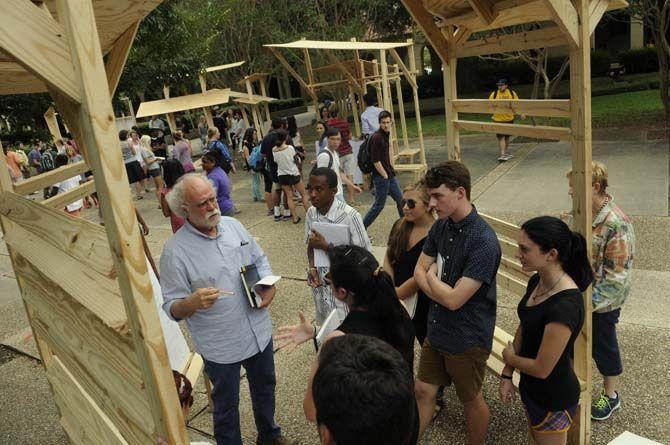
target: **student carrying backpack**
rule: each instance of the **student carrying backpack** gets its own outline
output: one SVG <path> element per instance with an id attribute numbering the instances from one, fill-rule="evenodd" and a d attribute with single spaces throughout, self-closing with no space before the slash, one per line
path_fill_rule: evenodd
<path id="1" fill-rule="evenodd" d="M 363 174 L 369 174 L 373 172 L 374 166 L 370 156 L 368 145 L 370 135 L 366 135 L 365 139 L 360 146 L 359 151 L 357 157 L 358 166 Z"/>

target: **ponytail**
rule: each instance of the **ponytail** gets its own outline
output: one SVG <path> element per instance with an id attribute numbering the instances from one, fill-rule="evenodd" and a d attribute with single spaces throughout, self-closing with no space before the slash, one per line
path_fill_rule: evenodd
<path id="1" fill-rule="evenodd" d="M 581 234 L 571 231 L 567 224 L 557 218 L 549 216 L 540 216 L 527 221 L 520 227 L 532 241 L 539 246 L 542 252 L 547 252 L 552 249 L 556 249 L 558 253 L 558 259 L 564 271 L 570 276 L 581 291 L 585 291 L 595 278 L 588 255 L 586 240 Z"/>
<path id="2" fill-rule="evenodd" d="M 329 253 L 331 265 L 330 269 L 334 286 L 346 289 L 352 295 L 353 305 L 366 309 L 382 326 L 386 341 L 399 351 L 402 346 L 413 334 L 404 329 L 404 322 L 410 318 L 398 299 L 392 279 L 380 266 L 372 254 L 363 248 L 351 245 L 334 247 Z"/>

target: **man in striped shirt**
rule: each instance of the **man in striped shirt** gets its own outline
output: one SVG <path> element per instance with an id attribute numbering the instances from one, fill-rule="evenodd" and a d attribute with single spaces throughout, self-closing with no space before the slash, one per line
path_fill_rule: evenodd
<path id="1" fill-rule="evenodd" d="M 329 246 L 323 235 L 312 229 L 315 222 L 345 225 L 348 227 L 348 244 L 356 245 L 371 251 L 370 240 L 360 215 L 354 208 L 335 198 L 337 191 L 337 175 L 332 169 L 324 167 L 318 167 L 311 172 L 308 185 L 308 191 L 312 205 L 307 211 L 305 219 L 305 238 L 309 263 L 308 282 L 312 290 L 316 311 L 316 324 L 322 324 L 332 310 L 337 309 L 340 321 L 344 320 L 348 312 L 347 305 L 333 296 L 331 287 L 325 284 L 323 278 L 329 272 L 329 267 L 316 267 L 314 260 L 314 249 L 327 250 Z"/>

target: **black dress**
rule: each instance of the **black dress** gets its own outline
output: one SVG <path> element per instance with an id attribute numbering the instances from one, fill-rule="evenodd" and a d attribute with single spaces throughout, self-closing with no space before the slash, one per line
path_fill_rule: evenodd
<path id="1" fill-rule="evenodd" d="M 394 274 L 394 285 L 397 287 L 401 286 L 404 282 L 413 277 L 415 268 L 421 253 L 426 238 L 424 237 L 413 246 L 410 250 L 406 251 L 396 263 L 392 265 Z M 417 341 L 422 345 L 426 337 L 429 306 L 429 299 L 422 290 L 418 290 L 417 303 L 413 322 Z"/>

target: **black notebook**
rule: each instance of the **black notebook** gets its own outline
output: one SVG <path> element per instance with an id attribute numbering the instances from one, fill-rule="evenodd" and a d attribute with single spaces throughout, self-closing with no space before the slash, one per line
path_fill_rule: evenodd
<path id="1" fill-rule="evenodd" d="M 259 274 L 256 265 L 250 265 L 241 267 L 240 272 L 241 277 L 245 294 L 250 305 L 254 308 L 258 308 L 261 304 L 261 298 L 254 291 L 254 287 L 260 280 Z"/>

